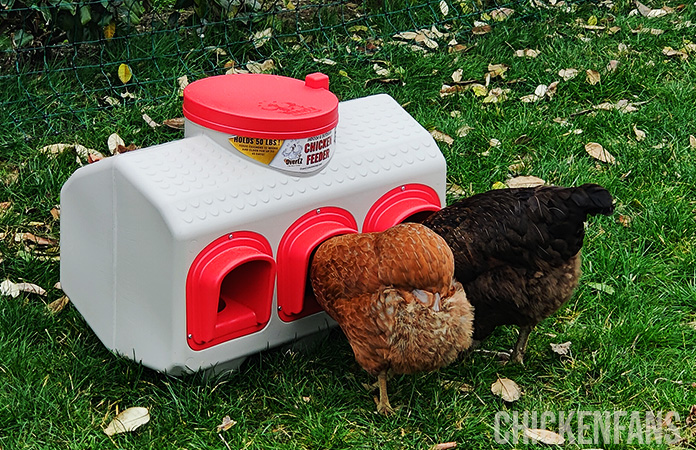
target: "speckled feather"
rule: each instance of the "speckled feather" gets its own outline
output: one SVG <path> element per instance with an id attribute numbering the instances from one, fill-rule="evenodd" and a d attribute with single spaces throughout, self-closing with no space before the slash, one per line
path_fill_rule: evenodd
<path id="1" fill-rule="evenodd" d="M 532 188 L 494 190 L 464 199 L 430 216 L 423 223 L 444 237 L 454 253 L 455 261 L 455 278 L 462 283 L 476 312 L 474 338 L 479 340 L 488 336 L 497 325 L 533 326 L 556 311 L 572 296 L 580 275 L 580 254 L 584 237 L 584 221 L 591 215 L 613 213 L 612 196 L 603 188 L 593 183 L 574 188 L 547 186 Z"/>
<path id="2" fill-rule="evenodd" d="M 352 234 L 335 237 L 321 244 L 314 255 L 311 270 L 311 281 L 318 302 L 341 327 L 349 340 L 358 363 L 374 376 L 388 368 L 397 373 L 409 373 L 434 370 L 455 360 L 459 352 L 469 347 L 471 343 L 473 311 L 461 286 L 453 281 L 454 263 L 452 252 L 441 237 L 420 224 L 402 224 L 380 233 Z"/>

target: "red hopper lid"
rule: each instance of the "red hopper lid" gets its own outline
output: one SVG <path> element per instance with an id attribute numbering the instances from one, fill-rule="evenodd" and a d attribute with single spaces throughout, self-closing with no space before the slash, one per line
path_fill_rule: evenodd
<path id="1" fill-rule="evenodd" d="M 327 75 L 320 73 L 308 74 L 304 82 L 288 77 L 264 74 L 234 74 L 209 77 L 191 83 L 184 89 L 183 112 L 186 118 L 199 125 L 214 130 L 241 136 L 281 139 L 296 139 L 319 135 L 336 127 L 338 120 L 338 98 L 328 90 L 329 80 Z"/>

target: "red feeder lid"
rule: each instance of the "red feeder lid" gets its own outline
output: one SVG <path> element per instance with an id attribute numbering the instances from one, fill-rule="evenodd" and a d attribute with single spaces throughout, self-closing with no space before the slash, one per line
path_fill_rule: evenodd
<path id="1" fill-rule="evenodd" d="M 328 90 L 329 80 L 327 75 L 320 73 L 308 74 L 304 81 L 282 76 L 263 74 L 234 74 L 209 77 L 191 83 L 184 89 L 183 112 L 186 118 L 197 124 L 210 129 L 241 136 L 282 139 L 295 139 L 319 135 L 334 128 L 338 121 L 338 98 Z"/>

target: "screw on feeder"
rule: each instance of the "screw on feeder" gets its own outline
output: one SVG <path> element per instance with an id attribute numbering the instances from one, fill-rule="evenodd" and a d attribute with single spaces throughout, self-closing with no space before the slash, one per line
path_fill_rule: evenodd
<path id="1" fill-rule="evenodd" d="M 279 311 L 283 310 L 282 309 L 282 306 L 278 306 L 277 309 Z"/>
<path id="2" fill-rule="evenodd" d="M 317 214 L 320 214 L 321 213 L 321 209 L 319 208 L 317 208 L 316 211 Z"/>
<path id="3" fill-rule="evenodd" d="M 228 235 L 228 239 L 231 239 L 229 240 L 233 239 L 234 235 L 235 234 L 231 233 Z"/>
<path id="4" fill-rule="evenodd" d="M 405 189 L 405 186 L 402 185 L 401 187 L 401 191 L 405 191 L 406 187 Z"/>
<path id="5" fill-rule="evenodd" d="M 187 337 L 188 339 L 192 339 L 192 334 L 188 334 Z"/>

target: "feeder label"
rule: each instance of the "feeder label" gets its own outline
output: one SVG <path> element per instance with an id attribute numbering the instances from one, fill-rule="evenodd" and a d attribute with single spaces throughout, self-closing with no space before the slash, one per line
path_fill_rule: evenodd
<path id="1" fill-rule="evenodd" d="M 335 147 L 335 128 L 321 135 L 298 139 L 277 139 L 255 138 L 240 136 L 233 136 L 229 138 L 230 144 L 244 155 L 268 166 L 288 172 L 307 173 L 318 171 L 325 166 L 333 155 Z"/>
<path id="2" fill-rule="evenodd" d="M 254 138 L 241 136 L 234 136 L 229 138 L 229 142 L 239 151 L 245 155 L 264 164 L 270 164 L 273 159 L 276 155 L 284 142 L 283 140 L 275 139 Z"/>

